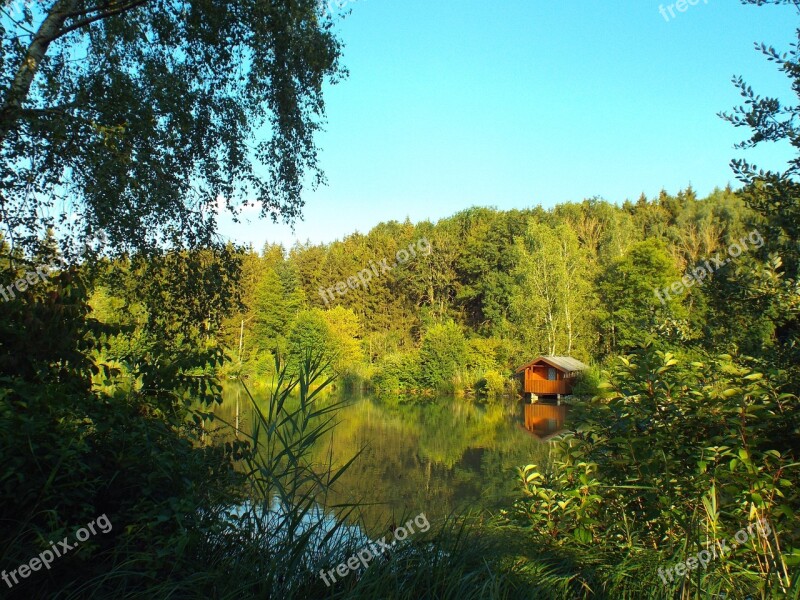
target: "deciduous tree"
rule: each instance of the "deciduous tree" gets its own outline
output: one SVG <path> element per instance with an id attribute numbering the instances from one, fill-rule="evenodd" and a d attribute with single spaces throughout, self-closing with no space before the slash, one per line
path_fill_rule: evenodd
<path id="1" fill-rule="evenodd" d="M 56 0 L 27 5 L 19 17 L 4 11 L 0 26 L 0 211 L 7 235 L 18 243 L 34 245 L 45 228 L 56 224 L 70 229 L 77 236 L 88 236 L 100 227 L 108 233 L 113 250 L 164 245 L 200 245 L 215 242 L 216 218 L 223 206 L 235 210 L 245 203 L 259 203 L 262 215 L 292 221 L 301 213 L 303 181 L 321 182 L 314 136 L 324 118 L 323 83 L 343 74 L 338 64 L 340 46 L 316 0 L 190 0 Z"/>

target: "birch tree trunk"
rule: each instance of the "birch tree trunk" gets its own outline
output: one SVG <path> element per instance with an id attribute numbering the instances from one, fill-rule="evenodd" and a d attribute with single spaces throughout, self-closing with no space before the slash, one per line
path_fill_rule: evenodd
<path id="1" fill-rule="evenodd" d="M 61 35 L 64 24 L 66 20 L 76 8 L 78 0 L 60 0 L 51 9 L 31 41 L 26 53 L 17 69 L 12 83 L 3 101 L 2 109 L 0 109 L 0 146 L 3 145 L 8 135 L 17 128 L 22 106 L 28 97 L 33 80 L 46 54 L 51 43 Z"/>

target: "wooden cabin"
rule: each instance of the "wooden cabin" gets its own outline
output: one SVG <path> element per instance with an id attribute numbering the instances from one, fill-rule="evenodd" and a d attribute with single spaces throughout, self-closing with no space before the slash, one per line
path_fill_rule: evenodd
<path id="1" fill-rule="evenodd" d="M 548 397 L 560 400 L 561 396 L 570 395 L 576 380 L 577 375 L 588 368 L 588 366 L 574 358 L 566 356 L 541 356 L 517 369 L 516 374 L 521 378 L 523 395 L 530 396 L 532 402 L 536 402 L 540 397 Z"/>
<path id="2" fill-rule="evenodd" d="M 571 394 L 578 374 L 589 368 L 585 364 L 571 357 L 561 356 L 541 356 L 517 369 L 516 374 L 521 379 L 523 395 L 531 401 L 524 405 L 524 420 L 526 429 L 542 439 L 547 439 L 564 429 L 568 408 L 560 402 L 561 398 Z"/>

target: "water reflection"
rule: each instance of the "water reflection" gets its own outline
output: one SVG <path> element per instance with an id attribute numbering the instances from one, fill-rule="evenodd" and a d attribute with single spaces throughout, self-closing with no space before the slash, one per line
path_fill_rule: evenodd
<path id="1" fill-rule="evenodd" d="M 539 402 L 531 404 L 524 404 L 524 412 L 525 428 L 530 431 L 541 439 L 546 440 L 563 431 L 565 426 L 568 410 L 568 406 L 564 405 L 560 405 L 544 402 Z"/>
<path id="2" fill-rule="evenodd" d="M 326 506 L 362 502 L 362 517 L 370 536 L 385 533 L 386 525 L 423 512 L 433 519 L 443 517 L 455 511 L 502 506 L 514 495 L 515 467 L 534 462 L 541 464 L 547 452 L 547 446 L 523 429 L 522 407 L 493 405 L 486 407 L 455 398 L 441 398 L 428 403 L 405 402 L 397 398 L 380 400 L 369 396 L 350 396 L 336 416 L 337 426 L 316 444 L 313 451 L 314 464 L 326 465 L 332 460 L 334 465 L 342 465 L 363 448 L 363 452 L 336 483 L 325 501 Z M 237 426 L 240 432 L 250 432 L 252 425 L 250 400 L 238 385 L 226 386 L 223 405 L 214 412 L 231 426 L 224 435 L 229 439 L 235 438 Z M 266 402 L 266 394 L 255 393 L 257 403 Z M 330 397 L 326 401 L 335 401 L 342 398 Z"/>

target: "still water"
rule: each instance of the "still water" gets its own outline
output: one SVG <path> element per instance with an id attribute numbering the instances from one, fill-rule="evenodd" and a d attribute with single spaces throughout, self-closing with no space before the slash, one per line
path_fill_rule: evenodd
<path id="1" fill-rule="evenodd" d="M 337 482 L 326 501 L 329 506 L 358 502 L 363 505 L 362 516 L 367 529 L 380 528 L 405 516 L 413 516 L 423 512 L 433 520 L 464 510 L 494 509 L 506 506 L 515 497 L 516 468 L 532 462 L 542 464 L 547 454 L 547 445 L 525 430 L 521 404 L 482 405 L 463 398 L 441 397 L 431 401 L 404 401 L 398 398 L 380 399 L 365 395 L 333 396 L 327 401 L 344 400 L 344 404 L 335 417 L 337 424 L 332 432 L 318 442 L 313 451 L 314 463 L 342 465 L 361 450 L 361 454 Z M 238 413 L 239 431 L 250 433 L 252 425 L 250 398 L 235 384 L 224 389 L 224 403 L 214 411 L 224 421 L 235 425 Z M 266 405 L 267 393 L 250 390 L 260 407 Z"/>

